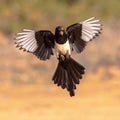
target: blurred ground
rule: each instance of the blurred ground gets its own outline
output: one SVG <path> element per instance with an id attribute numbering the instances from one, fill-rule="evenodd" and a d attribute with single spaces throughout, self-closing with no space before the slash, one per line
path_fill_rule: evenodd
<path id="1" fill-rule="evenodd" d="M 71 98 L 66 91 L 56 87 L 55 85 L 31 85 L 9 85 L 1 84 L 0 87 L 0 119 L 3 120 L 62 120 L 67 120 L 67 119 L 71 120 L 75 119 L 88 120 L 119 120 L 120 118 L 120 82 L 120 78 L 119 69 L 116 67 L 111 66 L 111 67 L 104 69 L 106 68 L 99 68 L 97 72 L 92 74 L 88 74 L 81 82 L 81 83 L 76 91 L 76 96 Z M 104 79 L 106 78 L 101 78 L 107 69 L 112 74 L 111 78 L 107 78 L 107 80 Z"/>
<path id="2" fill-rule="evenodd" d="M 88 0 L 73 0 L 73 2 L 70 0 L 60 0 L 62 1 L 54 0 L 51 3 L 51 0 L 46 0 L 46 2 L 37 0 L 29 0 L 29 5 L 27 0 L 22 1 L 20 0 L 1 0 L 0 9 L 1 18 L 0 21 L 0 120 L 74 120 L 120 120 L 120 33 L 120 27 L 119 23 L 120 17 L 120 7 L 119 0 L 103 1 L 105 0 L 98 1 L 92 0 L 86 1 Z M 66 90 L 61 89 L 61 88 L 54 85 L 51 79 L 57 65 L 57 61 L 55 57 L 52 57 L 51 60 L 44 62 L 37 59 L 34 55 L 23 52 L 15 48 L 14 41 L 14 34 L 24 28 L 37 29 L 50 29 L 54 32 L 54 29 L 58 23 L 66 26 L 72 23 L 84 20 L 84 19 L 94 16 L 101 19 L 103 26 L 103 30 L 101 35 L 93 41 L 88 44 L 85 50 L 81 54 L 77 55 L 73 53 L 72 56 L 80 63 L 86 67 L 86 73 L 81 81 L 81 84 L 77 86 L 76 96 L 71 98 Z"/>

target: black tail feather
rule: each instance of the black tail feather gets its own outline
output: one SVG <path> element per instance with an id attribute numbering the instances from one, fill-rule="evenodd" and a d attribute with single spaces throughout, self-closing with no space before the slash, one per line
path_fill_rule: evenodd
<path id="1" fill-rule="evenodd" d="M 65 61 L 59 61 L 57 68 L 53 77 L 53 79 L 54 83 L 58 85 L 59 87 L 60 85 L 63 89 L 66 88 L 69 92 L 70 96 L 74 96 L 75 94 L 74 90 L 76 89 L 76 84 L 79 84 L 80 82 L 79 78 L 80 79 L 81 79 L 83 74 L 84 74 L 84 72 L 85 68 L 81 65 L 71 58 L 67 59 L 63 60 Z"/>
<path id="2" fill-rule="evenodd" d="M 58 63 L 58 66 L 54 75 L 53 79 L 55 84 L 58 83 L 58 78 L 60 71 L 60 65 Z"/>
<path id="3" fill-rule="evenodd" d="M 72 78 L 70 73 L 69 72 L 68 70 L 68 77 L 69 75 L 68 80 L 68 89 L 70 96 L 74 96 L 75 95 L 74 90 L 74 88 L 75 90 L 74 85 L 75 87 L 73 79 Z"/>
<path id="4" fill-rule="evenodd" d="M 58 80 L 57 84 L 59 87 L 62 83 L 62 67 L 60 65 L 60 68 L 58 76 Z"/>
<path id="5" fill-rule="evenodd" d="M 65 71 L 66 70 L 62 69 L 62 73 L 61 77 L 62 75 L 61 82 L 61 86 L 63 89 L 66 88 L 66 82 L 65 75 Z"/>
<path id="6" fill-rule="evenodd" d="M 75 84 L 79 84 L 79 79 L 76 75 L 75 72 L 71 66 L 69 66 L 70 74 L 72 77 Z"/>

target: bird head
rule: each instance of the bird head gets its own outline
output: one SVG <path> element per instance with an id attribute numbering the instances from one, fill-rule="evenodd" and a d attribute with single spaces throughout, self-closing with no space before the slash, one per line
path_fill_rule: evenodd
<path id="1" fill-rule="evenodd" d="M 56 35 L 63 36 L 65 32 L 64 28 L 62 26 L 58 26 L 57 28 L 56 26 L 55 33 Z"/>

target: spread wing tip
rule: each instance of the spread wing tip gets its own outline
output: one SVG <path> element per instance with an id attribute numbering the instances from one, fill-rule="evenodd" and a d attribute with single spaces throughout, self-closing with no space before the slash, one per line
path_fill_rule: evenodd
<path id="1" fill-rule="evenodd" d="M 35 38 L 35 31 L 34 30 L 24 29 L 22 31 L 15 34 L 15 38 L 13 39 L 15 39 L 15 43 L 20 50 L 23 49 L 21 50 L 29 52 L 33 52 L 37 49 L 38 45 L 37 47 L 37 42 Z"/>
<path id="2" fill-rule="evenodd" d="M 82 25 L 82 36 L 81 36 L 83 40 L 87 42 L 93 39 L 97 36 L 99 36 L 99 34 L 100 34 L 102 29 L 102 25 L 100 20 L 95 18 L 96 17 L 92 17 L 92 18 L 86 20 L 82 22 L 80 22 Z"/>

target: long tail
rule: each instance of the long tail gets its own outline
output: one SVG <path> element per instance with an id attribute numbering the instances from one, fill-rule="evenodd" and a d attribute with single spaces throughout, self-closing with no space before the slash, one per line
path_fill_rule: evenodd
<path id="1" fill-rule="evenodd" d="M 59 62 L 57 68 L 55 72 L 52 80 L 53 80 L 56 85 L 57 83 L 57 85 L 62 87 L 63 89 L 66 88 L 68 90 L 71 97 L 75 95 L 74 89 L 75 91 L 76 87 L 76 84 L 78 84 L 81 82 L 78 80 L 82 78 L 82 74 L 84 74 L 84 72 L 85 68 L 81 65 L 71 58 L 68 59 L 63 61 L 58 60 L 60 61 Z"/>

